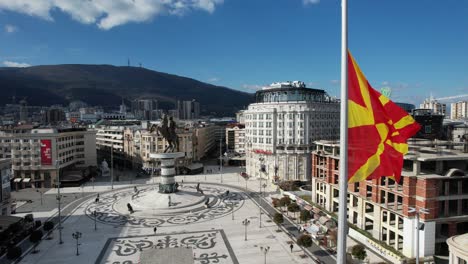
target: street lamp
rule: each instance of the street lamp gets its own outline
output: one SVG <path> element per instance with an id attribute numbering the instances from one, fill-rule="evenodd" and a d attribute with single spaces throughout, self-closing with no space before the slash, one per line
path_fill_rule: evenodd
<path id="1" fill-rule="evenodd" d="M 247 241 L 247 226 L 250 224 L 250 220 L 246 219 L 242 221 L 243 226 L 244 224 L 245 230 L 245 241 Z"/>
<path id="2" fill-rule="evenodd" d="M 111 174 L 111 187 L 112 191 L 114 189 L 113 180 L 114 176 L 113 175 L 114 164 L 113 166 L 113 151 L 114 145 L 112 141 L 111 148 L 111 172 L 110 170 Z"/>
<path id="3" fill-rule="evenodd" d="M 428 209 L 422 208 L 416 209 L 418 208 L 413 207 L 409 207 L 408 213 L 415 213 L 416 217 L 416 260 L 416 264 L 419 264 L 419 231 L 424 229 L 424 224 L 420 224 L 419 221 L 420 214 L 429 214 L 429 213 Z"/>
<path id="4" fill-rule="evenodd" d="M 43 195 L 44 191 L 40 190 L 35 190 L 40 194 L 41 206 L 43 205 Z"/>
<path id="5" fill-rule="evenodd" d="M 95 209 L 92 214 L 94 217 L 94 230 L 97 230 L 97 218 L 96 220 L 97 216 L 97 213 Z"/>
<path id="6" fill-rule="evenodd" d="M 223 183 L 223 176 L 222 172 L 223 164 L 222 147 L 222 140 L 223 136 L 223 132 L 221 129 L 220 138 L 220 150 L 219 148 L 220 152 L 219 151 L 220 158 L 219 156 L 220 162 L 220 168 L 219 170 L 221 178 L 221 183 Z"/>
<path id="7" fill-rule="evenodd" d="M 59 227 L 58 225 L 59 233 L 59 244 L 63 244 L 62 235 L 62 228 L 61 224 L 62 220 L 61 215 L 61 204 L 60 185 L 61 187 L 60 178 L 60 161 L 58 160 L 56 160 L 57 172 L 57 196 L 56 198 L 58 202 L 58 212 L 59 222 L 58 220 Z"/>
<path id="8" fill-rule="evenodd" d="M 232 216 L 232 220 L 234 220 L 234 201 L 231 201 L 231 206 Z"/>
<path id="9" fill-rule="evenodd" d="M 262 246 L 261 245 L 260 250 L 264 255 L 264 264 L 268 263 L 266 261 L 266 256 L 270 249 L 270 247 L 268 246 L 264 247 Z"/>
<path id="10" fill-rule="evenodd" d="M 82 233 L 77 231 L 73 233 L 72 232 L 72 236 L 75 240 L 76 238 L 76 254 L 78 257 L 79 253 L 79 240 L 82 236 Z"/>

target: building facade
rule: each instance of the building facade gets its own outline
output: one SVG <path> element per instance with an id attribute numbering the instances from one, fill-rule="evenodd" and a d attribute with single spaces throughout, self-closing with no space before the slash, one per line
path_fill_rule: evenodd
<path id="1" fill-rule="evenodd" d="M 148 131 L 141 131 L 141 138 L 140 153 L 142 161 L 143 169 L 151 169 L 160 167 L 150 156 L 151 153 L 163 153 L 165 149 L 168 145 L 168 143 L 162 136 L 157 133 L 151 133 Z M 177 162 L 177 166 L 188 166 L 192 164 L 193 158 L 193 131 L 177 130 L 177 135 L 179 139 L 179 152 L 184 152 L 184 158 L 178 159 Z"/>
<path id="2" fill-rule="evenodd" d="M 449 264 L 468 264 L 468 233 L 462 235 L 454 236 L 448 239 L 447 242 L 449 249 L 450 254 L 449 255 Z"/>
<path id="3" fill-rule="evenodd" d="M 10 185 L 11 179 L 11 160 L 9 159 L 1 159 L 0 157 L 0 173 L 2 185 L 1 188 L 0 199 L 0 203 L 1 215 L 10 215 L 11 213 L 11 189 Z"/>
<path id="4" fill-rule="evenodd" d="M 13 186 L 17 189 L 33 186 L 39 188 L 49 188 L 55 186 L 57 182 L 57 176 L 58 170 L 74 168 L 83 169 L 89 166 L 96 166 L 96 135 L 94 131 L 89 131 L 84 128 L 35 128 L 27 130 L 22 130 L 0 131 L 0 157 L 11 158 L 12 162 Z"/>
<path id="5" fill-rule="evenodd" d="M 217 127 L 213 125 L 209 124 L 197 124 L 192 128 L 195 136 L 194 139 L 194 160 L 199 161 L 207 156 L 211 150 L 216 147 L 215 134 L 216 136 Z"/>
<path id="6" fill-rule="evenodd" d="M 231 124 L 226 127 L 226 146 L 227 152 L 231 152 L 243 155 L 245 154 L 245 125 L 243 124 Z"/>
<path id="7" fill-rule="evenodd" d="M 244 113 L 245 123 L 246 171 L 250 176 L 261 177 L 276 180 L 287 180 L 310 181 L 310 166 L 311 162 L 310 152 L 313 148 L 313 141 L 321 139 L 337 139 L 339 135 L 339 119 L 340 109 L 339 102 L 331 98 L 322 90 L 306 88 L 304 82 L 297 82 L 275 83 L 256 92 L 256 102 L 248 106 Z"/>
<path id="8" fill-rule="evenodd" d="M 159 118 L 158 113 L 158 101 L 154 99 L 137 99 L 132 102 L 132 111 L 136 118 L 142 120 L 156 120 Z"/>
<path id="9" fill-rule="evenodd" d="M 441 103 L 439 102 L 431 96 L 431 97 L 424 100 L 423 103 L 420 104 L 419 108 L 424 109 L 430 109 L 436 114 L 440 114 L 444 116 L 446 116 L 446 104 Z"/>
<path id="10" fill-rule="evenodd" d="M 364 181 L 348 185 L 348 221 L 358 228 L 367 232 L 373 237 L 401 252 L 408 257 L 414 257 L 416 229 L 416 219 L 414 213 L 410 213 L 410 208 L 424 209 L 428 210 L 429 214 L 420 214 L 420 220 L 425 226 L 419 231 L 420 243 L 419 251 L 421 257 L 435 255 L 448 254 L 446 240 L 451 236 L 468 232 L 468 153 L 464 153 L 450 149 L 451 145 L 430 147 L 430 141 L 418 141 L 410 144 L 410 151 L 404 158 L 404 165 L 401 182 L 397 183 L 390 178 L 384 177 L 377 179 Z M 312 155 L 312 201 L 331 213 L 337 213 L 339 206 L 339 143 L 328 141 L 318 141 Z"/>
<path id="11" fill-rule="evenodd" d="M 200 116 L 200 103 L 194 100 L 190 100 L 192 101 L 177 101 L 178 118 L 182 120 L 198 119 Z"/>
<path id="12" fill-rule="evenodd" d="M 457 119 L 468 119 L 468 101 L 459 101 L 461 102 L 451 103 L 451 116 L 450 118 L 454 120 Z"/>

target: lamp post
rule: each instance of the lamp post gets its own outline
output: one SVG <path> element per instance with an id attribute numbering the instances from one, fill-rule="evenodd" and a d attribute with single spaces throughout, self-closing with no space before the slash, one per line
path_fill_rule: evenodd
<path id="1" fill-rule="evenodd" d="M 414 207 L 409 207 L 408 213 L 415 213 L 416 217 L 416 255 L 416 264 L 419 264 L 419 231 L 422 230 L 423 230 L 424 225 L 420 226 L 419 220 L 421 212 L 423 214 L 429 214 L 429 212 L 428 210 L 424 208 L 420 208 L 418 209 Z"/>
<path id="2" fill-rule="evenodd" d="M 60 185 L 61 187 L 60 178 L 60 161 L 56 160 L 57 172 L 57 188 L 58 186 L 57 192 L 57 196 L 56 198 L 58 202 L 58 215 L 59 219 L 58 223 L 59 237 L 59 244 L 63 244 L 62 235 L 62 228 L 61 224 L 62 220 L 61 217 L 61 204 Z"/>
<path id="3" fill-rule="evenodd" d="M 73 233 L 72 232 L 72 236 L 75 240 L 76 238 L 76 254 L 78 257 L 79 253 L 79 240 L 82 236 L 82 233 L 77 231 Z"/>
<path id="4" fill-rule="evenodd" d="M 221 130 L 220 137 L 220 145 L 219 152 L 220 158 L 219 156 L 220 162 L 220 170 L 219 170 L 221 178 L 221 183 L 223 183 L 223 177 L 222 170 L 223 166 L 222 162 L 223 164 L 222 153 L 222 132 Z"/>
<path id="5" fill-rule="evenodd" d="M 264 264 L 268 263 L 266 261 L 266 256 L 270 249 L 270 247 L 268 246 L 264 247 L 262 246 L 261 245 L 260 250 L 264 255 Z"/>
<path id="6" fill-rule="evenodd" d="M 245 230 L 245 241 L 247 241 L 247 226 L 250 224 L 250 220 L 246 219 L 242 221 L 243 226 L 244 224 Z"/>
<path id="7" fill-rule="evenodd" d="M 114 169 L 113 162 L 113 148 L 114 146 L 112 141 L 111 150 L 111 188 L 112 190 L 114 188 L 113 183 L 113 167 Z"/>
<path id="8" fill-rule="evenodd" d="M 41 206 L 43 205 L 43 195 L 44 191 L 40 190 L 35 190 L 40 194 Z"/>
<path id="9" fill-rule="evenodd" d="M 94 221 L 94 230 L 97 230 L 97 218 L 96 220 L 97 216 L 97 211 L 95 210 L 93 211 Z"/>

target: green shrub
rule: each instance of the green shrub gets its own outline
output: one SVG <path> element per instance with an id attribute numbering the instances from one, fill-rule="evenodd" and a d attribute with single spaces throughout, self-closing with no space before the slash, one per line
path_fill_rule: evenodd
<path id="1" fill-rule="evenodd" d="M 289 207 L 287 207 L 289 212 L 293 212 L 294 213 L 299 211 L 300 209 L 299 205 L 296 204 L 296 203 L 292 203 L 287 206 Z"/>
<path id="2" fill-rule="evenodd" d="M 356 258 L 360 260 L 364 260 L 367 256 L 367 254 L 364 246 L 360 244 L 356 244 L 358 245 L 354 245 L 352 248 L 351 254 Z"/>
<path id="3" fill-rule="evenodd" d="M 310 235 L 301 235 L 297 240 L 297 244 L 300 246 L 306 247 L 310 247 L 312 244 L 312 239 Z"/>
<path id="4" fill-rule="evenodd" d="M 280 213 L 276 213 L 274 216 L 273 221 L 278 225 L 282 224 L 284 222 L 284 218 L 282 214 Z"/>
<path id="5" fill-rule="evenodd" d="M 311 219 L 311 215 L 309 211 L 305 210 L 301 210 L 300 213 L 300 217 L 301 221 L 305 222 Z"/>

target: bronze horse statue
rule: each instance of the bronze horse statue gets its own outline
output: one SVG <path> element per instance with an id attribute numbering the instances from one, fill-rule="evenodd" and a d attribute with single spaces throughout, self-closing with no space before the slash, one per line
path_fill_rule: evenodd
<path id="1" fill-rule="evenodd" d="M 177 134 L 175 130 L 176 129 L 176 125 L 171 116 L 169 119 L 169 123 L 168 125 L 168 120 L 166 115 L 165 115 L 162 122 L 161 126 L 158 126 L 154 124 L 150 127 L 150 133 L 154 133 L 156 131 L 168 142 L 168 146 L 165 148 L 164 153 L 170 152 L 179 151 L 179 140 Z"/>

